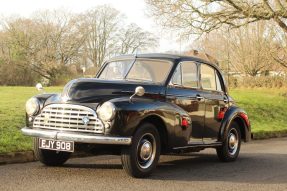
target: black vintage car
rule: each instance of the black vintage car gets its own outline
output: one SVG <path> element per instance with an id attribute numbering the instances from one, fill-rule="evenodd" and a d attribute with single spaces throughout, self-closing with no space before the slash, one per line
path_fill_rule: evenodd
<path id="1" fill-rule="evenodd" d="M 29 99 L 26 104 L 27 120 L 27 126 L 22 129 L 24 135 L 34 136 L 35 154 L 42 163 L 51 166 L 61 165 L 67 161 L 71 153 L 75 150 L 86 150 L 92 148 L 97 151 L 110 151 L 116 154 L 121 154 L 122 165 L 128 174 L 134 177 L 145 177 L 151 174 L 158 162 L 160 154 L 178 153 L 198 151 L 208 148 L 215 148 L 219 159 L 226 162 L 233 161 L 238 157 L 242 140 L 248 142 L 251 137 L 249 120 L 245 111 L 236 106 L 229 94 L 222 74 L 216 65 L 200 58 L 165 54 L 141 54 L 116 57 L 103 64 L 95 78 L 83 78 L 70 81 L 64 88 L 62 94 L 40 94 Z"/>

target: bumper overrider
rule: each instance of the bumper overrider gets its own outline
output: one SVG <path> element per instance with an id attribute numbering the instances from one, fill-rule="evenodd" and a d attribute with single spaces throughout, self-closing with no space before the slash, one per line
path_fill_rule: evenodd
<path id="1" fill-rule="evenodd" d="M 103 135 L 96 135 L 84 133 L 75 132 L 55 131 L 51 130 L 35 129 L 25 127 L 21 129 L 21 130 L 24 135 L 35 137 L 50 139 L 66 141 L 72 141 L 80 143 L 104 144 L 111 145 L 130 145 L 132 141 L 132 138 L 130 137 L 107 136 Z"/>

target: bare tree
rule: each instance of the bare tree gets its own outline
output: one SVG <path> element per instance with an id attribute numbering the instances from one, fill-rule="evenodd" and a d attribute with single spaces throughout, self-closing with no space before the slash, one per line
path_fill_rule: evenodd
<path id="1" fill-rule="evenodd" d="M 7 69 L 19 72 L 24 71 L 24 73 L 29 73 L 32 77 L 29 83 L 40 76 L 51 84 L 58 83 L 61 79 L 65 78 L 69 79 L 69 75 L 73 73 L 80 73 L 80 67 L 86 66 L 87 67 L 92 66 L 99 67 L 105 59 L 117 54 L 128 53 L 132 53 L 137 49 L 144 50 L 156 46 L 156 40 L 154 36 L 135 25 L 126 25 L 124 17 L 120 12 L 111 7 L 105 5 L 94 8 L 82 14 L 72 14 L 61 10 L 49 11 L 43 11 L 35 13 L 33 17 L 29 18 L 20 18 L 22 17 L 1 19 L 0 24 L 0 62 L 1 66 L 0 70 L 1 75 L 0 84 L 6 83 L 4 77 L 7 73 L 1 72 Z M 18 79 L 14 84 L 20 81 L 25 78 Z"/>
<path id="2" fill-rule="evenodd" d="M 285 22 L 287 15 L 287 2 L 284 0 L 216 0 L 176 0 L 178 1 L 170 0 L 145 0 L 150 6 L 152 14 L 157 18 L 159 18 L 160 22 L 165 26 L 174 28 L 175 27 L 182 29 L 189 34 L 192 33 L 200 34 L 217 29 L 224 25 L 237 28 L 244 25 L 262 20 L 272 20 L 287 33 L 287 26 Z"/>
<path id="3" fill-rule="evenodd" d="M 71 18 L 67 16 L 67 14 L 63 12 L 52 12 L 46 11 L 36 14 L 35 19 L 24 19 L 20 18 L 12 19 L 7 19 L 2 26 L 4 32 L 7 36 L 6 43 L 7 55 L 8 61 L 12 61 L 20 67 L 24 68 L 28 68 L 43 77 L 51 81 L 55 80 L 60 75 L 67 71 L 63 68 L 72 63 L 73 59 L 78 57 L 80 47 L 81 47 L 84 41 L 81 35 L 79 35 L 77 28 Z"/>
<path id="4" fill-rule="evenodd" d="M 38 41 L 33 46 L 38 48 L 31 52 L 30 57 L 34 59 L 32 60 L 34 65 L 39 65 L 43 70 L 43 67 L 51 78 L 57 78 L 57 75 L 62 74 L 64 68 L 72 64 L 79 62 L 80 50 L 83 45 L 85 41 L 85 36 L 81 34 L 81 28 L 79 27 L 75 16 L 63 11 L 57 10 L 59 11 L 46 11 L 37 13 L 34 20 L 37 24 L 37 29 L 33 29 L 39 34 L 32 38 Z"/>
<path id="5" fill-rule="evenodd" d="M 278 36 L 282 35 L 282 30 L 284 37 L 287 33 L 287 1 L 283 0 L 176 0 L 178 1 L 170 0 L 146 0 L 150 7 L 151 13 L 164 27 L 175 28 L 179 30 L 183 34 L 188 36 L 192 34 L 199 34 L 201 35 L 219 29 L 225 29 L 225 33 L 231 29 L 238 28 L 260 21 L 269 21 L 273 23 L 275 28 L 282 29 L 277 34 Z M 275 47 L 272 48 L 277 51 L 271 52 L 269 50 L 270 55 L 269 56 L 274 58 L 275 61 L 285 67 L 287 67 L 286 55 L 287 46 L 284 39 L 283 43 L 279 41 L 277 42 Z"/>
<path id="6" fill-rule="evenodd" d="M 115 33 L 120 25 L 122 21 L 123 17 L 117 10 L 111 7 L 105 5 L 103 6 L 99 6 L 95 8 L 80 16 L 81 21 L 84 35 L 86 36 L 84 51 L 86 51 L 88 59 L 91 60 L 95 67 L 97 67 L 101 65 L 103 61 L 108 55 L 113 48 L 114 50 L 115 42 L 114 44 L 115 38 Z"/>
<path id="7" fill-rule="evenodd" d="M 142 29 L 135 24 L 126 25 L 124 21 L 124 16 L 120 12 L 113 8 L 107 5 L 103 5 L 90 10 L 86 14 L 79 15 L 78 20 L 82 29 L 82 33 L 85 37 L 85 44 L 82 49 L 83 56 L 84 57 L 84 62 L 92 62 L 93 66 L 98 67 L 102 64 L 103 61 L 111 56 L 119 54 L 133 53 L 137 50 L 145 50 L 151 47 L 156 47 L 156 43 L 157 41 L 154 35 Z"/>
<path id="8" fill-rule="evenodd" d="M 250 76 L 255 76 L 262 72 L 270 69 L 272 64 L 274 63 L 272 58 L 270 58 L 270 54 L 271 44 L 273 36 L 272 34 L 268 34 L 265 27 L 259 24 L 263 23 L 257 23 L 251 27 L 244 27 L 234 31 L 232 36 L 230 36 L 231 50 L 231 57 L 233 60 L 233 66 L 238 70 Z"/>
<path id="9" fill-rule="evenodd" d="M 118 53 L 123 54 L 131 53 L 135 53 L 135 51 L 142 51 L 147 49 L 151 47 L 156 47 L 158 42 L 155 36 L 151 33 L 147 32 L 143 30 L 135 24 L 129 24 L 126 29 L 122 29 L 120 32 L 119 37 L 119 49 Z"/>
<path id="10" fill-rule="evenodd" d="M 246 26 L 245 26 L 238 29 L 234 29 L 229 33 L 222 30 L 217 30 L 203 36 L 203 38 L 199 40 L 198 47 L 204 50 L 204 52 L 208 52 L 216 56 L 219 60 L 220 66 L 223 70 L 228 71 L 230 66 L 232 72 L 239 72 L 248 76 L 255 76 L 263 73 L 266 71 L 279 69 L 278 68 L 279 65 L 274 64 L 275 62 L 271 56 L 273 49 L 274 37 L 276 36 L 276 32 L 272 29 L 272 25 L 270 25 L 264 22 L 259 22 Z"/>
<path id="11" fill-rule="evenodd" d="M 32 26 L 31 20 L 27 19 L 9 19 L 5 20 L 1 19 L 1 28 L 2 30 L 0 34 L 0 45 L 1 49 L 0 54 L 0 84 L 9 85 L 15 85 L 19 84 L 26 85 L 31 84 L 38 76 L 33 70 L 27 63 L 28 57 L 27 59 L 27 54 L 28 50 L 24 47 L 28 47 L 31 41 L 31 38 L 27 36 L 27 30 L 23 30 L 25 28 L 22 26 L 27 25 Z M 22 30 L 17 30 L 21 28 Z"/>

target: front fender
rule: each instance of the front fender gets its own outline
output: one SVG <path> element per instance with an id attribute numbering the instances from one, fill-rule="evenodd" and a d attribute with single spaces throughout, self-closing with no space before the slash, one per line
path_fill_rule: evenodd
<path id="1" fill-rule="evenodd" d="M 238 122 L 241 130 L 242 138 L 245 142 L 247 142 L 251 140 L 251 129 L 250 122 L 247 116 L 247 113 L 242 109 L 234 105 L 231 105 L 226 112 L 222 121 L 219 136 L 219 140 L 224 142 L 227 137 L 228 132 L 228 128 L 229 128 L 231 123 L 235 120 Z"/>
<path id="2" fill-rule="evenodd" d="M 58 95 L 56 94 L 50 93 L 46 93 L 44 94 L 40 94 L 33 96 L 36 98 L 40 101 L 40 103 L 44 105 L 44 104 L 46 101 L 47 100 L 52 97 Z"/>
<path id="3" fill-rule="evenodd" d="M 39 112 L 41 112 L 41 111 L 45 105 L 47 100 L 53 96 L 57 95 L 55 94 L 50 94 L 46 93 L 44 94 L 40 94 L 33 96 L 33 97 L 38 99 L 40 104 L 40 108 Z M 26 114 L 26 126 L 28 127 L 32 127 L 32 123 L 28 120 L 29 117 L 27 113 Z M 38 114 L 39 113 L 35 114 L 38 115 Z"/>
<path id="4" fill-rule="evenodd" d="M 109 101 L 113 102 L 117 109 L 117 113 L 111 128 L 110 134 L 116 134 L 122 136 L 132 136 L 141 122 L 151 116 L 156 117 L 161 119 L 164 124 L 165 128 L 168 138 L 169 146 L 179 146 L 186 145 L 191 130 L 191 126 L 185 130 L 182 129 L 180 121 L 181 116 L 189 117 L 188 113 L 176 105 L 171 103 L 159 100 L 155 100 L 143 98 L 134 98 L 132 102 L 128 98 L 124 99 L 123 98 L 119 99 L 114 99 Z"/>

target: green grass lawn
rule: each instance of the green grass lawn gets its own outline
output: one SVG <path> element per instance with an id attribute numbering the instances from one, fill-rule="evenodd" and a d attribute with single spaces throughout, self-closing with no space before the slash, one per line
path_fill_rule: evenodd
<path id="1" fill-rule="evenodd" d="M 262 134 L 269 132 L 287 131 L 287 90 L 265 89 L 238 89 L 229 91 L 238 104 L 248 112 L 252 127 L 252 132 L 258 134 Z M 32 139 L 21 134 L 20 130 L 25 124 L 25 103 L 28 98 L 39 93 L 34 87 L 0 87 L 0 153 L 29 150 L 32 150 Z M 62 88 L 60 87 L 45 88 L 45 92 L 60 92 Z"/>
<path id="2" fill-rule="evenodd" d="M 33 87 L 0 87 L 0 153 L 10 152 L 17 151 L 32 150 L 32 138 L 25 136 L 21 134 L 20 130 L 25 124 L 25 103 L 30 97 L 40 93 Z M 60 92 L 62 88 L 58 87 L 54 87 L 50 88 L 45 88 L 45 92 Z"/>
<path id="3" fill-rule="evenodd" d="M 287 133 L 287 89 L 237 89 L 229 91 L 231 95 L 236 101 L 236 103 L 247 111 L 252 127 L 252 132 L 256 134 L 258 138 L 259 137 L 267 133 L 274 132 L 274 133 L 279 132 L 283 132 Z"/>

